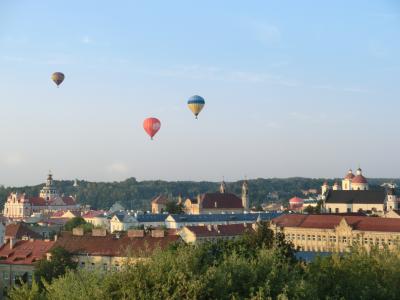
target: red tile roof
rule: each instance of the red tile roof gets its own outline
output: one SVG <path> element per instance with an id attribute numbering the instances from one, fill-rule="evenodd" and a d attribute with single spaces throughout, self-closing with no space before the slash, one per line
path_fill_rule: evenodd
<path id="1" fill-rule="evenodd" d="M 35 240 L 29 240 L 25 241 L 17 241 L 12 249 L 10 249 L 9 241 L 0 248 L 0 264 L 30 265 L 41 259 L 45 258 L 45 254 L 53 247 L 54 243 L 53 241 Z"/>
<path id="2" fill-rule="evenodd" d="M 40 197 L 30 197 L 29 199 L 29 203 L 30 202 L 32 206 L 46 206 L 47 204 L 46 200 L 44 198 Z"/>
<path id="3" fill-rule="evenodd" d="M 341 220 L 345 219 L 348 225 L 352 227 L 353 230 L 366 231 L 395 232 L 400 232 L 400 218 L 385 218 L 362 216 L 351 216 L 329 215 L 311 215 L 293 214 L 291 215 L 282 215 L 272 220 L 273 223 L 280 227 L 296 227 L 305 228 L 328 229 L 333 229 L 340 224 Z"/>
<path id="4" fill-rule="evenodd" d="M 250 226 L 252 225 L 238 224 L 230 224 L 228 225 L 206 226 L 186 226 L 186 228 L 192 232 L 198 237 L 209 237 L 228 236 L 232 236 L 243 235 L 244 233 L 248 231 L 252 232 L 255 230 Z"/>
<path id="5" fill-rule="evenodd" d="M 76 205 L 76 202 L 74 198 L 70 196 L 66 196 L 68 197 L 62 197 L 63 202 L 68 206 L 71 206 Z"/>
<path id="6" fill-rule="evenodd" d="M 367 183 L 367 179 L 362 175 L 358 175 L 356 176 L 352 179 L 352 183 L 356 183 L 357 185 L 357 183 L 362 184 L 360 183 L 364 184 Z"/>
<path id="7" fill-rule="evenodd" d="M 81 216 L 84 218 L 94 218 L 105 214 L 107 212 L 103 210 L 99 210 L 97 211 L 89 211 Z"/>
<path id="8" fill-rule="evenodd" d="M 21 223 L 16 223 L 18 224 L 10 224 L 6 226 L 4 235 L 6 239 L 11 237 L 15 239 L 22 239 L 22 237 L 26 236 L 30 238 L 33 238 L 38 239 L 42 238 L 39 234 L 33 231 L 26 225 L 25 225 Z"/>
<path id="9" fill-rule="evenodd" d="M 138 255 L 151 253 L 158 248 L 164 249 L 170 244 L 177 241 L 179 237 L 175 235 L 166 235 L 165 237 L 155 238 L 148 235 L 141 237 L 131 238 L 126 235 L 122 235 L 120 238 L 116 238 L 116 235 L 98 236 L 87 235 L 79 236 L 75 236 L 70 233 L 63 232 L 56 242 L 55 246 L 60 246 L 64 248 L 68 251 L 75 254 L 86 254 L 104 256 L 114 256 L 121 257 L 126 255 L 128 251 L 138 254 Z"/>
<path id="10" fill-rule="evenodd" d="M 200 201 L 203 208 L 212 209 L 212 208 L 223 209 L 243 209 L 242 199 L 241 199 L 235 195 L 230 193 L 205 193 L 207 194 L 202 194 L 201 197 Z"/>

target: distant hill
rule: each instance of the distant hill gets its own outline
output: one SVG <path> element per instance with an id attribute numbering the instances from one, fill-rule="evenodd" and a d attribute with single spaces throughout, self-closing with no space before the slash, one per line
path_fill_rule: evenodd
<path id="1" fill-rule="evenodd" d="M 66 195 L 76 195 L 79 202 L 83 204 L 90 204 L 93 208 L 104 209 L 108 209 L 114 203 L 118 201 L 128 209 L 149 209 L 151 199 L 158 194 L 165 194 L 172 198 L 176 198 L 180 194 L 184 197 L 194 197 L 200 193 L 217 191 L 220 183 L 216 182 L 208 182 L 204 181 L 200 182 L 186 181 L 173 182 L 163 181 L 138 181 L 134 178 L 130 178 L 119 182 L 98 182 L 78 181 L 79 187 L 73 187 L 73 181 L 65 180 L 55 181 L 58 190 Z M 249 189 L 250 203 L 252 206 L 267 202 L 267 196 L 269 192 L 278 192 L 282 202 L 287 202 L 287 200 L 293 196 L 303 196 L 301 190 L 315 189 L 319 190 L 325 179 L 305 178 L 298 177 L 283 179 L 279 178 L 261 179 L 263 178 L 249 180 Z M 13 187 L 6 187 L 0 186 L 0 204 L 2 208 L 8 195 L 13 191 L 26 192 L 30 197 L 38 194 L 43 185 L 35 185 L 37 186 Z M 243 181 L 227 182 L 228 191 L 240 195 L 241 191 L 241 186 Z M 385 182 L 394 182 L 400 186 L 400 179 L 368 179 L 371 186 L 377 186 Z M 328 181 L 331 186 L 334 181 L 339 179 L 332 179 Z"/>

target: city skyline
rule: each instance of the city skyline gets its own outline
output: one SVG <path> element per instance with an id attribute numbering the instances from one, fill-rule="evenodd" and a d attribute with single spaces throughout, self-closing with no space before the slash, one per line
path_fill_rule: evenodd
<path id="1" fill-rule="evenodd" d="M 3 138 L 0 150 L 0 184 L 18 186 L 40 183 L 50 168 L 58 179 L 83 179 L 91 181 L 118 181 L 132 176 L 140 180 L 185 180 L 236 181 L 244 178 L 301 177 L 326 178 L 343 177 L 348 169 L 362 167 L 367 177 L 399 178 L 396 168 L 400 161 L 397 155 L 400 144 L 394 135 L 398 122 L 400 88 L 396 81 L 400 74 L 400 7 L 394 0 L 375 3 L 337 1 L 333 4 L 306 1 L 284 5 L 271 2 L 257 1 L 242 6 L 239 2 L 219 2 L 205 1 L 199 4 L 181 2 L 153 3 L 121 2 L 118 6 L 98 1 L 70 1 L 68 5 L 46 1 L 39 3 L 5 1 L 0 6 L 0 131 Z M 197 121 L 186 106 L 187 99 L 195 93 L 205 98 L 206 106 Z M 142 127 L 143 119 L 154 116 L 161 120 L 162 126 L 154 141 L 150 141 Z M 56 70 L 66 74 L 65 81 L 58 90 L 49 78 Z"/>

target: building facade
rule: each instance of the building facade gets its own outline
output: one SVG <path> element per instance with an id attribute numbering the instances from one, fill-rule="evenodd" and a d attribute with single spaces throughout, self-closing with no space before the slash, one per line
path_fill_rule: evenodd
<path id="1" fill-rule="evenodd" d="M 319 215 L 309 215 L 293 214 L 291 215 L 283 215 L 272 220 L 271 227 L 275 232 L 281 232 L 285 234 L 285 238 L 292 243 L 302 251 L 325 252 L 342 252 L 346 251 L 353 245 L 360 245 L 368 250 L 375 246 L 381 247 L 386 246 L 392 249 L 396 247 L 400 241 L 400 219 L 382 218 L 362 216 Z"/>
<path id="2" fill-rule="evenodd" d="M 148 233 L 143 230 L 128 230 L 127 233 L 119 234 L 107 234 L 106 230 L 102 229 L 92 230 L 92 234 L 84 234 L 83 231 L 76 230 L 72 234 L 64 232 L 55 243 L 55 247 L 59 246 L 72 253 L 80 268 L 89 270 L 116 271 L 120 270 L 124 265 L 145 259 L 156 249 L 163 249 L 172 243 L 176 242 L 181 239 L 174 231 L 172 235 L 168 231 L 160 230 L 154 230 Z"/>
<path id="3" fill-rule="evenodd" d="M 27 197 L 26 194 L 16 192 L 10 194 L 4 206 L 3 215 L 9 219 L 20 220 L 30 217 L 34 213 L 47 213 L 62 210 L 78 210 L 80 207 L 72 196 L 64 196 L 59 194 L 54 184 L 52 174 L 49 174 L 44 187 L 41 190 L 38 197 Z"/>
<path id="4" fill-rule="evenodd" d="M 383 215 L 386 211 L 393 210 L 398 210 L 400 199 L 397 195 L 395 188 L 393 186 L 386 188 L 377 187 L 371 190 L 367 180 L 363 175 L 360 167 L 354 175 L 351 169 L 348 172 L 342 181 L 342 186 L 336 183 L 331 187 L 325 182 L 321 188 L 322 192 L 323 206 L 324 211 L 328 213 L 352 213 L 361 211 L 368 212 L 379 215 Z"/>
<path id="5" fill-rule="evenodd" d="M 227 190 L 225 182 L 222 182 L 220 186 L 220 191 L 215 193 L 207 193 L 198 195 L 196 199 L 192 199 L 188 198 L 184 203 L 184 210 L 186 214 L 209 214 L 232 213 L 242 213 L 249 209 L 249 192 L 248 185 L 247 181 L 244 181 L 242 187 L 242 193 L 241 198 L 231 193 L 227 192 Z"/>
<path id="6" fill-rule="evenodd" d="M 213 241 L 221 239 L 233 239 L 241 236 L 246 233 L 250 233 L 254 232 L 255 228 L 255 223 L 251 224 L 244 223 L 242 224 L 216 225 L 196 226 L 185 226 L 178 232 L 184 242 L 192 244 L 199 243 L 206 241 Z"/>

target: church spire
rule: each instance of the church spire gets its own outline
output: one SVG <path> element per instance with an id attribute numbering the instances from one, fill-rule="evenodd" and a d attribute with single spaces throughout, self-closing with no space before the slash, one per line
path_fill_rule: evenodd
<path id="1" fill-rule="evenodd" d="M 249 194 L 247 178 L 243 181 L 242 188 L 242 204 L 244 209 L 247 210 L 249 209 Z"/>
<path id="2" fill-rule="evenodd" d="M 226 189 L 226 184 L 224 180 L 224 178 L 222 182 L 221 181 L 220 189 L 220 193 L 224 194 L 225 192 L 226 194 L 227 187 Z"/>

